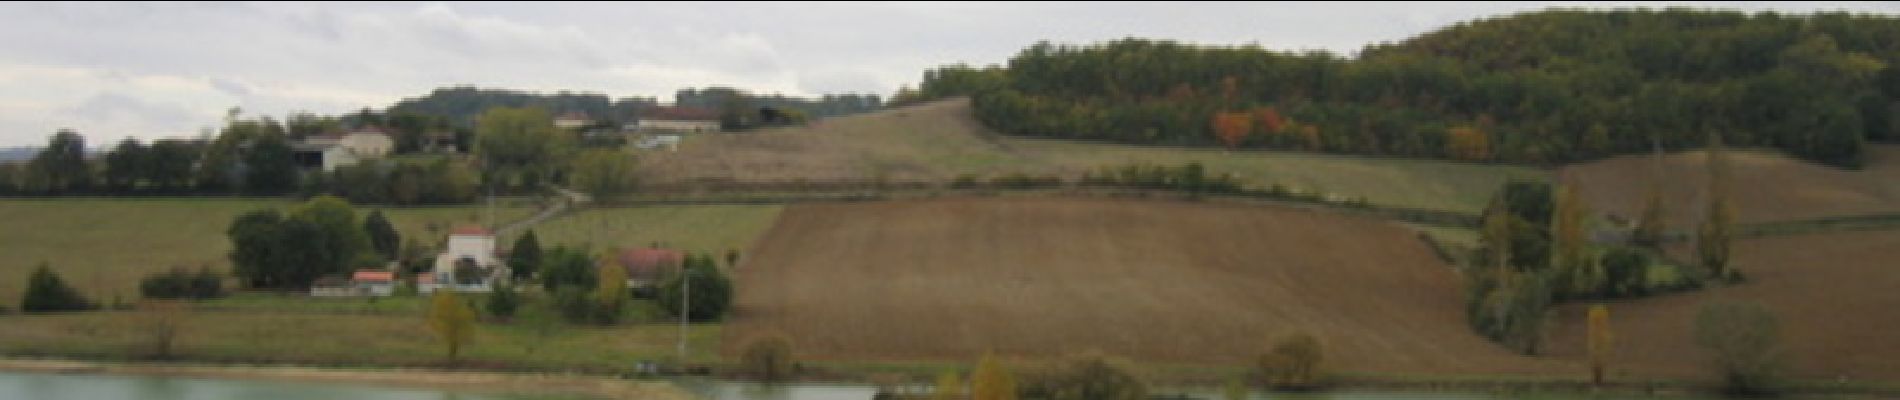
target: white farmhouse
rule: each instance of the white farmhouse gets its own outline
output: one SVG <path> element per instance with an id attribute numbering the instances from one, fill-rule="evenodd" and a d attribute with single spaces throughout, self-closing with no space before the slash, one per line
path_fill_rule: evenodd
<path id="1" fill-rule="evenodd" d="M 418 285 L 419 291 L 428 292 L 438 289 L 446 289 L 458 291 L 488 292 L 498 280 L 506 279 L 511 272 L 496 255 L 495 238 L 493 233 L 484 228 L 476 226 L 462 226 L 451 231 L 444 251 L 436 257 L 431 274 L 433 282 Z"/>
<path id="2" fill-rule="evenodd" d="M 356 164 L 364 160 L 384 157 L 392 152 L 394 144 L 388 133 L 376 127 L 368 127 L 347 132 L 338 132 L 308 137 L 303 142 L 293 145 L 294 156 L 300 166 L 319 168 L 325 172 L 333 171 L 338 167 Z"/>

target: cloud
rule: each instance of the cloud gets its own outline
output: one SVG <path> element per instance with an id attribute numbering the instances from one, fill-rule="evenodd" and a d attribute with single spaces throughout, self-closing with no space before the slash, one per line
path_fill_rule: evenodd
<path id="1" fill-rule="evenodd" d="M 38 144 L 55 128 L 70 126 L 89 134 L 154 136 L 187 135 L 219 122 L 224 110 L 237 105 L 249 113 L 280 116 L 295 111 L 342 113 L 365 107 L 379 107 L 444 86 L 469 85 L 542 91 L 568 90 L 669 99 L 678 88 L 719 85 L 790 95 L 854 92 L 888 95 L 900 84 L 915 85 L 923 69 L 951 62 L 998 64 L 1038 39 L 1080 44 L 1137 35 L 1211 44 L 1257 43 L 1276 49 L 1323 48 L 1347 54 L 1371 42 L 1396 40 L 1456 21 L 1554 6 L 1626 7 L 1629 3 L 1377 3 L 1346 6 L 1328 3 L 682 3 L 3 3 L 0 9 L 0 55 L 0 146 Z M 1895 12 L 1894 3 L 1740 3 L 1696 3 L 1703 7 L 1788 10 L 1843 9 Z"/>

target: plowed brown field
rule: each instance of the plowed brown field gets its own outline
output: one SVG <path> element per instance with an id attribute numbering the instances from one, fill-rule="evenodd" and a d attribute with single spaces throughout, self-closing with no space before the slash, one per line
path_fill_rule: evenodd
<path id="1" fill-rule="evenodd" d="M 1870 146 L 1868 167 L 1863 170 L 1844 170 L 1790 158 L 1782 154 L 1751 150 L 1730 150 L 1733 180 L 1730 194 L 1738 213 L 1739 222 L 1748 223 L 1795 220 L 1825 217 L 1900 212 L 1900 147 L 1889 145 Z M 1582 187 L 1581 195 L 1592 208 L 1633 219 L 1638 215 L 1656 165 L 1651 155 L 1630 155 L 1566 167 L 1562 171 Z M 1698 150 L 1663 156 L 1662 164 L 1663 194 L 1672 229 L 1692 228 L 1701 218 L 1706 189 L 1706 153 Z"/>
<path id="2" fill-rule="evenodd" d="M 863 203 L 802 204 L 788 207 L 736 273 L 739 297 L 726 331 L 725 353 L 734 354 L 747 337 L 775 329 L 791 336 L 802 358 L 826 360 L 970 360 L 990 349 L 1009 356 L 1043 357 L 1097 349 L 1142 361 L 1241 365 L 1257 355 L 1274 335 L 1295 330 L 1311 331 L 1324 340 L 1329 367 L 1353 371 L 1423 373 L 1547 373 L 1578 370 L 1573 362 L 1518 357 L 1469 332 L 1464 321 L 1458 277 L 1407 229 L 1388 222 L 1311 210 L 1170 201 L 1039 198 L 928 200 Z"/>

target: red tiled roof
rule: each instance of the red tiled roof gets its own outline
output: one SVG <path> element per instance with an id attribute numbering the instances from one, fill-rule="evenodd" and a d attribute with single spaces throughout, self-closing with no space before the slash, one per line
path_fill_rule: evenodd
<path id="1" fill-rule="evenodd" d="M 641 279 L 646 280 L 657 279 L 665 268 L 678 267 L 683 260 L 684 254 L 676 250 L 652 248 L 640 248 L 621 251 L 618 258 L 619 264 L 627 271 L 629 279 Z"/>
<path id="2" fill-rule="evenodd" d="M 393 282 L 395 273 L 386 271 L 360 270 L 354 272 L 351 280 L 357 282 Z"/>
<path id="3" fill-rule="evenodd" d="M 451 236 L 491 236 L 494 234 L 487 229 L 480 226 L 470 225 L 465 225 L 454 228 L 450 233 Z"/>
<path id="4" fill-rule="evenodd" d="M 718 121 L 720 116 L 718 111 L 709 109 L 685 107 L 659 107 L 650 109 L 642 113 L 642 119 L 664 120 L 705 121 Z"/>

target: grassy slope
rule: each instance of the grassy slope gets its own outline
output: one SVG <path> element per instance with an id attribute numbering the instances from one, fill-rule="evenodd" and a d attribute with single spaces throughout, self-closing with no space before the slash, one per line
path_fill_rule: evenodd
<path id="1" fill-rule="evenodd" d="M 533 228 L 545 247 L 554 244 L 587 245 L 594 248 L 616 246 L 647 246 L 657 242 L 665 247 L 722 254 L 729 249 L 745 251 L 759 234 L 770 227 L 782 207 L 775 205 L 708 205 L 704 206 L 651 206 L 616 208 L 589 208 Z"/>
<path id="2" fill-rule="evenodd" d="M 741 134 L 699 135 L 688 138 L 679 152 L 649 152 L 642 155 L 642 172 L 647 182 L 672 183 L 702 180 L 729 180 L 759 182 L 886 179 L 946 183 L 958 174 L 991 175 L 1014 172 L 1062 175 L 1072 179 L 1091 169 L 1140 161 L 1177 165 L 1200 160 L 1212 171 L 1234 173 L 1257 187 L 1277 183 L 1349 196 L 1364 196 L 1382 205 L 1476 212 L 1505 178 L 1546 179 L 1545 172 L 1531 168 L 1412 159 L 1394 159 L 1269 151 L 1228 151 L 1219 149 L 1155 147 L 1001 137 L 987 130 L 970 115 L 968 100 L 954 99 L 883 111 L 824 120 L 807 127 L 781 128 Z"/>

